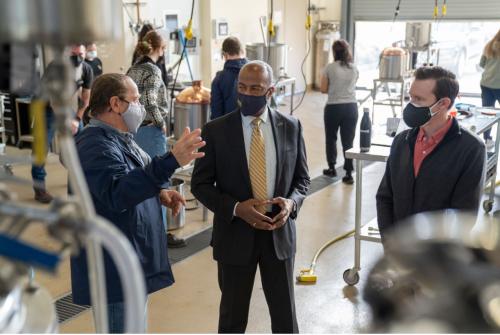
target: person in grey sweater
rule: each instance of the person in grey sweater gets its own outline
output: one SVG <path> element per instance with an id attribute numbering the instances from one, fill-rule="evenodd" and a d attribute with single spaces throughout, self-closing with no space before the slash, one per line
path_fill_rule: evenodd
<path id="1" fill-rule="evenodd" d="M 355 135 L 355 131 L 358 117 L 358 109 L 355 91 L 355 87 L 359 74 L 358 70 L 353 63 L 353 59 L 349 44 L 343 39 L 334 42 L 332 47 L 334 58 L 334 62 L 327 65 L 323 73 L 320 89 L 322 93 L 328 93 L 328 98 L 327 103 L 324 109 L 324 117 L 326 144 L 326 152 L 328 168 L 322 171 L 325 176 L 336 177 L 337 174 L 335 168 L 337 156 L 337 133 L 340 127 L 340 132 L 344 156 L 346 151 L 352 148 Z M 347 184 L 353 184 L 354 182 L 352 175 L 353 167 L 352 159 L 345 159 L 344 167 L 346 174 L 341 181 Z"/>
<path id="2" fill-rule="evenodd" d="M 484 69 L 480 83 L 481 87 L 482 107 L 494 107 L 496 101 L 500 102 L 500 30 L 496 33 L 495 37 L 488 42 L 485 47 L 479 65 Z M 486 141 L 487 146 L 493 143 L 491 136 L 491 130 L 489 130 L 484 133 L 484 138 Z"/>

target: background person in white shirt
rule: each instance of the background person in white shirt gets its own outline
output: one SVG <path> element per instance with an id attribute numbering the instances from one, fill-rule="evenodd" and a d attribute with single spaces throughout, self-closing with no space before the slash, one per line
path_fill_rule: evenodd
<path id="1" fill-rule="evenodd" d="M 328 93 L 328 99 L 324 110 L 325 137 L 326 139 L 326 152 L 328 167 L 322 173 L 333 178 L 337 176 L 335 168 L 337 157 L 337 134 L 340 127 L 340 132 L 344 156 L 346 151 L 352 148 L 355 135 L 355 131 L 358 117 L 358 110 L 355 92 L 355 88 L 359 73 L 356 67 L 353 63 L 353 59 L 349 44 L 343 39 L 334 42 L 332 47 L 334 58 L 334 62 L 327 65 L 322 76 L 320 89 L 322 93 Z M 344 168 L 346 174 L 341 181 L 347 184 L 353 184 L 354 181 L 352 177 L 353 166 L 352 159 L 345 159 Z"/>

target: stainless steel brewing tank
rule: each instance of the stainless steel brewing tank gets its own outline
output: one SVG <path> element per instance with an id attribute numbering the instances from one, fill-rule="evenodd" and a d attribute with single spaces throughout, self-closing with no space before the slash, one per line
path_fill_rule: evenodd
<path id="1" fill-rule="evenodd" d="M 406 22 L 405 42 L 406 46 L 410 48 L 413 51 L 425 51 L 429 48 L 431 40 L 432 24 L 431 22 Z"/>
<path id="2" fill-rule="evenodd" d="M 186 210 L 185 206 L 182 206 L 178 215 L 176 216 L 173 215 L 173 210 L 167 207 L 167 231 L 174 230 L 181 228 L 185 225 L 185 214 Z M 185 195 L 184 189 L 185 183 L 182 179 L 171 178 L 169 186 L 169 189 L 177 191 L 183 198 Z"/>
<path id="3" fill-rule="evenodd" d="M 405 77 L 408 67 L 408 58 L 406 53 L 403 49 L 395 47 L 390 47 L 383 50 L 380 56 L 379 69 L 379 79 L 392 79 L 396 80 Z"/>
<path id="4" fill-rule="evenodd" d="M 174 135 L 175 139 L 179 139 L 184 131 L 185 127 L 190 127 L 191 130 L 198 128 L 202 128 L 209 120 L 209 113 L 210 111 L 209 104 L 205 103 L 185 103 L 174 100 Z"/>
<path id="5" fill-rule="evenodd" d="M 339 32 L 328 28 L 329 29 L 321 29 L 317 31 L 315 38 L 316 42 L 315 51 L 315 57 L 314 84 L 315 88 L 319 89 L 321 84 L 321 78 L 323 69 L 325 68 L 327 64 L 333 61 L 333 57 L 332 46 L 334 41 L 340 38 Z"/>
<path id="6" fill-rule="evenodd" d="M 123 12 L 121 0 L 4 0 L 0 0 L 0 40 L 16 42 L 22 42 L 31 41 L 45 43 L 65 45 L 77 43 L 106 40 L 117 40 L 122 37 L 123 25 Z"/>
<path id="7" fill-rule="evenodd" d="M 271 43 L 270 47 L 269 47 L 263 43 L 251 43 L 246 45 L 246 57 L 250 60 L 260 60 L 265 62 L 269 64 L 273 70 L 273 74 L 275 78 L 287 74 L 287 65 L 288 47 L 286 44 L 278 43 Z"/>

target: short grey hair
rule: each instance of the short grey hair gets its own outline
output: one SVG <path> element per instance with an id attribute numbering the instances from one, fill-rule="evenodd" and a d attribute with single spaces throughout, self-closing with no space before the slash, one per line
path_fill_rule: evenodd
<path id="1" fill-rule="evenodd" d="M 272 86 L 274 82 L 273 74 L 273 70 L 271 66 L 267 63 L 263 61 L 259 60 L 253 60 L 244 65 L 242 69 L 248 66 L 256 65 L 262 68 L 263 72 L 265 72 L 267 77 L 267 82 L 269 86 Z"/>

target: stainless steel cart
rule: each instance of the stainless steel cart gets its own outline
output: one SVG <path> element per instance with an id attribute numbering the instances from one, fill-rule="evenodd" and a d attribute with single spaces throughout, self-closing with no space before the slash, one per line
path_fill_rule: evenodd
<path id="1" fill-rule="evenodd" d="M 362 175 L 363 161 L 387 162 L 390 151 L 391 138 L 388 137 L 383 139 L 379 136 L 379 141 L 382 145 L 372 145 L 369 152 L 360 152 L 360 148 L 353 148 L 345 152 L 347 158 L 356 160 L 356 195 L 355 218 L 355 243 L 354 266 L 344 271 L 343 276 L 344 281 L 349 285 L 355 285 L 359 282 L 359 278 L 361 250 L 361 241 L 381 242 L 376 218 L 375 218 L 362 227 L 361 225 L 362 213 Z M 460 125 L 469 130 L 477 135 L 481 135 L 487 130 L 497 126 L 496 138 L 494 146 L 487 150 L 486 172 L 485 185 L 489 186 L 488 193 L 488 198 L 484 200 L 482 205 L 485 212 L 489 213 L 492 209 L 494 201 L 500 142 L 500 110 L 482 108 L 477 110 L 474 116 L 459 121 Z M 496 115 L 483 115 L 480 111 L 497 111 Z"/>
<path id="2" fill-rule="evenodd" d="M 500 143 L 500 109 L 486 108 L 478 108 L 474 116 L 460 121 L 461 125 L 477 135 L 482 135 L 485 131 L 490 130 L 496 125 L 496 138 L 493 147 L 487 149 L 486 175 L 485 176 L 485 185 L 489 187 L 488 193 L 489 193 L 488 199 L 484 200 L 482 205 L 485 212 L 488 213 L 492 210 L 494 202 L 496 179 L 498 167 L 498 163 Z M 480 113 L 483 111 L 492 112 L 496 112 L 496 115 L 485 115 Z"/>
<path id="3" fill-rule="evenodd" d="M 356 285 L 359 281 L 359 272 L 361 269 L 360 263 L 361 253 L 361 241 L 379 242 L 381 241 L 376 220 L 376 218 L 363 227 L 361 226 L 362 212 L 362 177 L 363 161 L 381 162 L 387 162 L 390 151 L 390 147 L 382 146 L 372 146 L 369 152 L 361 152 L 359 148 L 353 148 L 348 150 L 345 154 L 347 158 L 356 160 L 356 193 L 355 216 L 355 244 L 354 267 L 344 271 L 343 276 L 344 281 L 349 285 Z"/>

